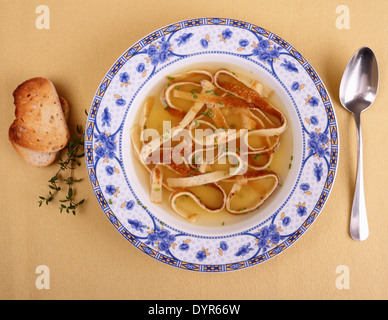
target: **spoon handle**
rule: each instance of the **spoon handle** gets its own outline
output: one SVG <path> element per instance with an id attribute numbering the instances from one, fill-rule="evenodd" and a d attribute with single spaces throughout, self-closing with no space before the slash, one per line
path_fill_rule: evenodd
<path id="1" fill-rule="evenodd" d="M 365 202 L 364 188 L 363 169 L 363 150 L 361 128 L 361 113 L 356 113 L 358 114 L 354 114 L 356 125 L 357 131 L 358 149 L 357 162 L 358 160 L 357 169 L 357 175 L 352 208 L 350 226 L 350 231 L 351 237 L 355 240 L 359 241 L 363 241 L 367 239 L 369 234 L 369 230 L 367 218 L 367 214 Z"/>

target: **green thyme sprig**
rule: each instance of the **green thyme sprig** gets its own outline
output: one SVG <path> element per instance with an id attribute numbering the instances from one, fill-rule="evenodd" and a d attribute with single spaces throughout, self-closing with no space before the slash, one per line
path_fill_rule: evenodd
<path id="1" fill-rule="evenodd" d="M 47 196 L 39 196 L 38 204 L 40 208 L 44 203 L 47 205 L 54 200 L 55 197 L 64 189 L 59 185 L 65 184 L 67 187 L 67 193 L 65 190 L 65 198 L 59 200 L 60 204 L 59 209 L 60 212 L 66 211 L 68 213 L 75 215 L 77 210 L 85 201 L 85 199 L 78 201 L 75 198 L 75 191 L 74 184 L 83 180 L 74 178 L 74 170 L 81 165 L 80 158 L 84 157 L 84 133 L 78 125 L 76 126 L 77 132 L 74 136 L 72 141 L 69 142 L 64 150 L 66 150 L 66 157 L 62 158 L 59 154 L 58 161 L 59 168 L 53 177 L 48 180 L 50 189 Z"/>

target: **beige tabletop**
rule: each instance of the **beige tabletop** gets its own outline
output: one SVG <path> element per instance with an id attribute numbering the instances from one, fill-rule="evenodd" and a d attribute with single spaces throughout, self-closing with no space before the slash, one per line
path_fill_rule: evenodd
<path id="1" fill-rule="evenodd" d="M 0 98 L 1 113 L 0 198 L 0 299 L 388 299 L 388 234 L 387 141 L 388 127 L 387 60 L 388 2 L 381 0 L 364 1 L 308 0 L 251 1 L 217 0 L 112 0 L 45 0 L 0 0 L 0 67 L 1 75 Z M 76 178 L 85 178 L 76 187 L 77 196 L 87 200 L 76 215 L 59 213 L 57 202 L 38 208 L 38 197 L 48 191 L 48 179 L 56 172 L 57 164 L 44 168 L 33 167 L 24 162 L 13 149 L 8 139 L 8 128 L 14 119 L 13 90 L 23 81 L 36 76 L 46 77 L 53 82 L 59 94 L 66 98 L 71 105 L 70 128 L 86 122 L 84 110 L 89 108 L 99 83 L 114 61 L 135 42 L 154 30 L 180 20 L 210 16 L 240 19 L 263 27 L 282 37 L 301 52 L 319 74 L 331 95 L 337 118 L 340 137 L 340 153 L 337 177 L 330 196 L 319 218 L 300 240 L 279 256 L 257 266 L 239 271 L 216 274 L 196 273 L 174 268 L 150 258 L 128 243 L 109 223 L 98 204 L 90 186 L 84 162 L 76 172 Z M 370 236 L 364 243 L 351 240 L 348 230 L 356 169 L 356 133 L 353 118 L 339 103 L 338 92 L 341 75 L 352 54 L 361 46 L 369 46 L 376 52 L 380 69 L 380 89 L 373 107 L 363 114 L 365 188 L 370 230 Z M 49 275 L 46 289 L 39 286 L 39 275 Z M 49 9 L 49 20 L 42 21 L 41 3 Z M 43 22 L 48 23 L 49 29 L 40 29 Z"/>

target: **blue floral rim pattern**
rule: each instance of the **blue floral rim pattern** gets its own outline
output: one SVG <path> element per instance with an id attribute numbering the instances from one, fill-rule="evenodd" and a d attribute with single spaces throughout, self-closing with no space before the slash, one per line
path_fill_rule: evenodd
<path id="1" fill-rule="evenodd" d="M 338 129 L 334 110 L 327 90 L 316 72 L 306 59 L 294 48 L 280 37 L 263 28 L 243 21 L 223 18 L 198 18 L 174 23 L 153 32 L 136 43 L 120 56 L 103 78 L 94 96 L 87 119 L 85 137 L 86 165 L 92 189 L 105 215 L 116 229 L 134 246 L 151 257 L 166 264 L 187 270 L 205 272 L 221 272 L 238 270 L 259 264 L 276 256 L 289 247 L 302 236 L 317 218 L 326 202 L 333 185 L 337 167 L 339 146 Z M 168 226 L 154 217 L 138 199 L 126 176 L 121 149 L 122 135 L 125 118 L 133 100 L 139 91 L 152 77 L 169 64 L 194 55 L 212 53 L 230 54 L 253 62 L 262 66 L 280 82 L 301 111 L 301 124 L 303 132 L 303 165 L 293 192 L 293 198 L 286 201 L 279 211 L 262 224 L 237 235 L 208 239 L 185 233 Z"/>

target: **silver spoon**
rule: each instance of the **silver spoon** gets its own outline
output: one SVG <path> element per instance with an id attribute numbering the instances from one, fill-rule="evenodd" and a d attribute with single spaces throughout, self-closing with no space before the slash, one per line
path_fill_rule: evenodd
<path id="1" fill-rule="evenodd" d="M 361 47 L 351 58 L 345 70 L 341 81 L 339 93 L 341 104 L 349 111 L 353 114 L 356 123 L 358 143 L 357 172 L 356 184 L 354 194 L 350 225 L 350 231 L 351 237 L 355 240 L 362 241 L 367 239 L 369 235 L 369 231 L 365 201 L 364 191 L 363 170 L 363 155 L 361 128 L 361 113 L 369 107 L 375 99 L 378 88 L 378 67 L 376 57 L 371 49 L 366 47 Z"/>

